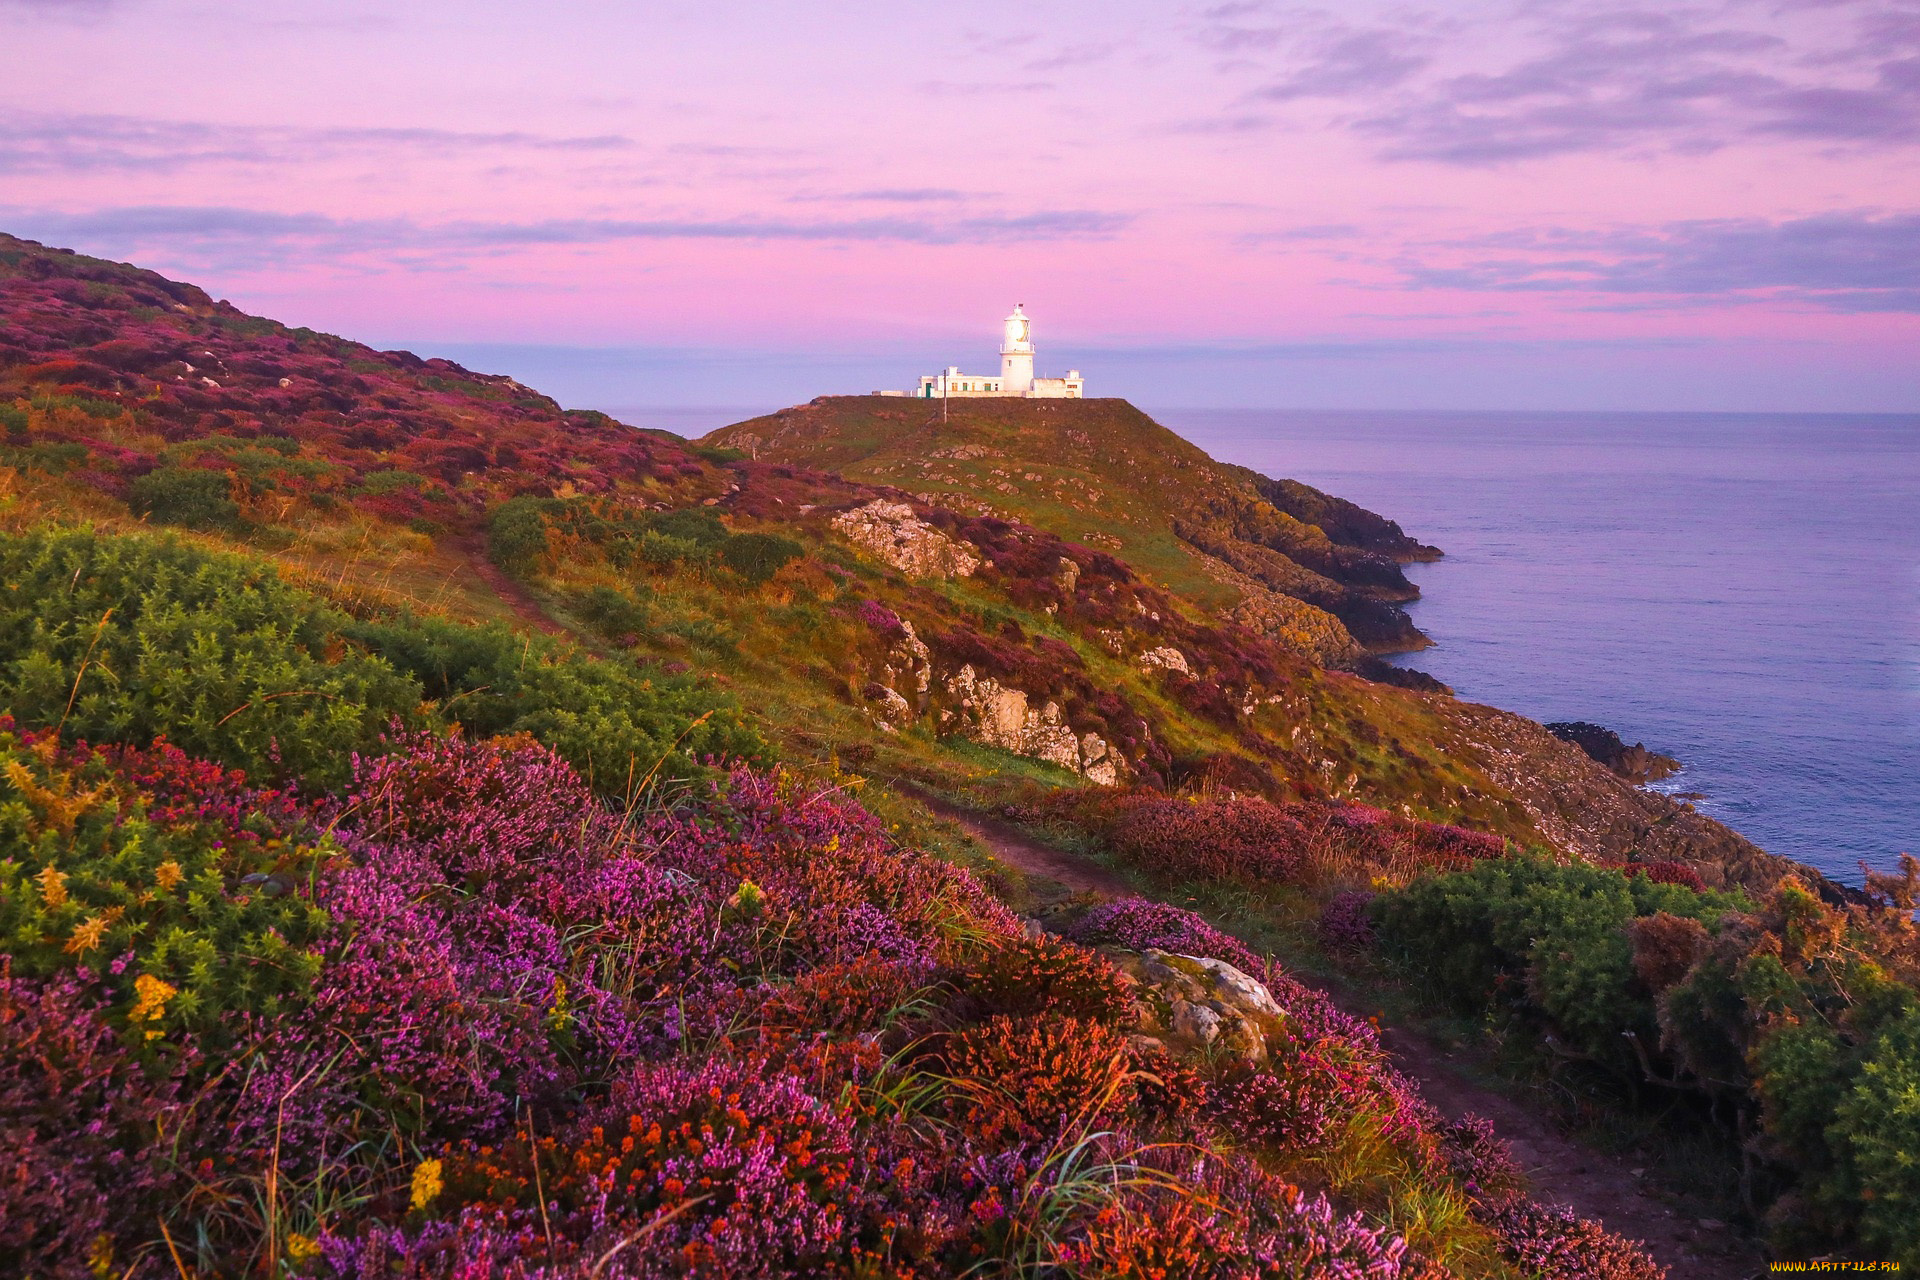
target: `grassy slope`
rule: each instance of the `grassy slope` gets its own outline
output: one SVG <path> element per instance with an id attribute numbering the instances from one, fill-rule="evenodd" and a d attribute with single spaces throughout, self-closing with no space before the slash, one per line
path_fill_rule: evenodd
<path id="1" fill-rule="evenodd" d="M 1220 463 L 1122 400 L 954 402 L 943 421 L 939 404 L 879 397 L 823 397 L 813 402 L 715 431 L 703 440 L 776 463 L 831 468 L 851 477 L 900 486 L 928 502 L 1025 520 L 1089 545 L 1108 548 L 1202 616 L 1216 615 L 1236 594 L 1203 570 L 1199 549 L 1175 530 L 1226 539 L 1227 549 L 1273 561 L 1276 545 L 1292 549 L 1295 569 L 1312 574 L 1302 561 L 1342 574 L 1345 600 L 1379 608 L 1396 590 L 1377 579 L 1379 558 L 1426 559 L 1437 554 L 1374 515 L 1305 486 Z M 1315 670 L 1300 672 L 1295 687 L 1308 691 L 1311 709 L 1302 715 L 1262 714 L 1264 736 L 1306 748 L 1280 768 L 1306 769 L 1333 792 L 1474 824 L 1588 857 L 1620 858 L 1632 851 L 1700 863 L 1711 881 L 1770 882 L 1786 865 L 1685 805 L 1629 787 L 1530 721 L 1503 712 Z"/>
<path id="2" fill-rule="evenodd" d="M 1023 520 L 1072 540 L 1110 550 L 1151 578 L 1201 604 L 1230 603 L 1234 593 L 1198 570 L 1193 552 L 1172 535 L 1173 518 L 1198 508 L 1212 490 L 1237 480 L 1194 446 L 1165 430 L 1124 400 L 1102 399 L 1059 403 L 985 400 L 957 402 L 944 422 L 940 403 L 873 397 L 836 397 L 721 429 L 707 438 L 711 444 L 742 449 L 759 459 L 813 466 L 875 483 L 899 486 L 942 505 Z"/>
<path id="3" fill-rule="evenodd" d="M 1043 401 L 981 399 L 950 404 L 881 397 L 825 397 L 717 431 L 705 439 L 764 460 L 830 469 L 853 478 L 901 487 L 932 503 L 1024 521 L 1118 555 L 1152 580 L 1204 607 L 1221 609 L 1239 602 L 1243 593 L 1207 568 L 1201 545 L 1276 591 L 1340 616 L 1369 647 L 1385 650 L 1422 647 L 1424 639 L 1392 604 L 1418 595 L 1394 563 L 1439 554 L 1404 535 L 1395 524 L 1302 485 L 1275 482 L 1243 468 L 1221 464 L 1123 400 Z"/>

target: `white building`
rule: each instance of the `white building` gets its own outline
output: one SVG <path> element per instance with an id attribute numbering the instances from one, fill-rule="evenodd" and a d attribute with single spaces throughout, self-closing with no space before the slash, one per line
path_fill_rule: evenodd
<path id="1" fill-rule="evenodd" d="M 955 365 L 937 374 L 923 376 L 916 391 L 909 393 L 890 392 L 881 394 L 906 394 L 928 399 L 998 397 L 1047 398 L 1083 398 L 1083 384 L 1079 370 L 1069 370 L 1064 378 L 1035 378 L 1034 373 L 1035 350 L 1031 337 L 1030 321 L 1021 304 L 1004 321 L 999 375 L 965 374 Z"/>

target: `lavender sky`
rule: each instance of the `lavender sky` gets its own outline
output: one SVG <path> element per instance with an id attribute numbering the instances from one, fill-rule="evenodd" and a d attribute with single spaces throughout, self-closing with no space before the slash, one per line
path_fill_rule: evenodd
<path id="1" fill-rule="evenodd" d="M 948 362 L 991 368 L 999 318 L 1017 300 L 1034 313 L 1043 374 L 1078 364 L 1098 392 L 1164 405 L 1920 410 L 1920 0 L 1729 0 L 1699 4 L 1464 0 L 1443 4 L 915 3 L 273 3 L 269 0 L 0 0 L 0 230 L 162 269 L 275 318 L 514 373 L 572 403 L 762 405 L 894 385 Z"/>

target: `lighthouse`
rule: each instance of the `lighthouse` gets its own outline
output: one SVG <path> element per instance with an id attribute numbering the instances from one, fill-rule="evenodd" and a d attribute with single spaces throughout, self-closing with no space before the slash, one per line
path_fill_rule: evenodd
<path id="1" fill-rule="evenodd" d="M 1076 399 L 1084 397 L 1084 380 L 1078 370 L 1068 370 L 1064 378 L 1036 377 L 1030 320 L 1021 303 L 1004 319 L 999 376 L 964 374 L 958 366 L 949 366 L 941 373 L 921 376 L 918 389 L 912 392 L 880 391 L 879 395 L 910 395 L 923 398 L 1013 397 L 1051 399 L 1069 398 Z"/>
<path id="2" fill-rule="evenodd" d="M 1026 395 L 1033 389 L 1034 375 L 1034 348 L 1031 338 L 1030 322 L 1024 311 L 1024 304 L 1018 304 L 1003 322 L 1004 335 L 1000 350 L 1001 366 L 1000 391 L 1007 395 Z"/>

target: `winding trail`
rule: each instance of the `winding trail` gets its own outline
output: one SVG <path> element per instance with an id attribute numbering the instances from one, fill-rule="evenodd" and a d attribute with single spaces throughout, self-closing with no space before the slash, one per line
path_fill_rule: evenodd
<path id="1" fill-rule="evenodd" d="M 1427 1099 L 1451 1119 L 1473 1112 L 1490 1120 L 1527 1172 L 1537 1198 L 1563 1204 L 1629 1238 L 1642 1241 L 1655 1259 L 1670 1269 L 1670 1280 L 1752 1280 L 1766 1274 L 1766 1264 L 1754 1246 L 1722 1223 L 1689 1217 L 1662 1198 L 1624 1159 L 1592 1150 L 1563 1135 L 1548 1119 L 1470 1078 L 1462 1053 L 1444 1048 L 1415 1030 L 1383 1026 L 1381 1038 L 1402 1070 L 1418 1081 Z M 1071 892 L 1105 898 L 1136 896 L 1137 891 L 1119 876 L 1076 855 L 1042 845 L 1010 825 L 909 788 L 918 799 L 985 845 L 995 857 L 1027 874 L 1054 881 Z M 1316 983 L 1342 1008 L 1361 1017 L 1371 1013 L 1352 990 L 1323 981 Z"/>
<path id="2" fill-rule="evenodd" d="M 549 635 L 565 636 L 571 634 L 548 616 L 522 585 L 495 565 L 489 556 L 484 534 L 468 534 L 454 542 L 477 577 L 504 602 L 523 623 Z"/>

